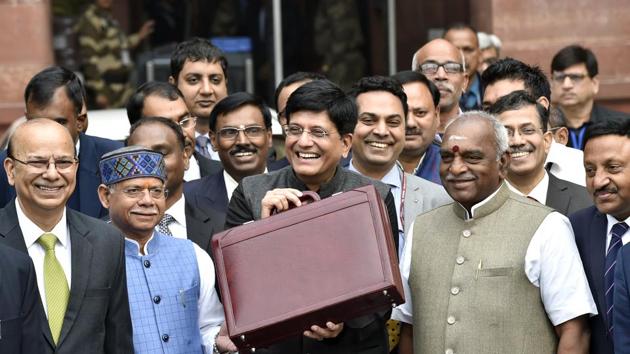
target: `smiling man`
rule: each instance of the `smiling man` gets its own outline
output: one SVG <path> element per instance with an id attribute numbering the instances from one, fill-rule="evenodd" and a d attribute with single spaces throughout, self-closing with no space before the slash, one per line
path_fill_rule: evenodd
<path id="1" fill-rule="evenodd" d="M 334 194 L 370 184 L 374 184 L 385 202 L 392 227 L 392 235 L 397 235 L 398 231 L 395 203 L 388 187 L 382 183 L 348 171 L 339 166 L 339 160 L 347 155 L 352 143 L 352 135 L 357 119 L 357 109 L 352 100 L 338 86 L 327 80 L 318 80 L 304 84 L 290 96 L 286 108 L 287 125 L 285 151 L 291 165 L 274 172 L 244 178 L 234 192 L 231 198 L 226 219 L 226 228 L 235 226 L 270 216 L 273 209 L 281 212 L 289 208 L 290 204 L 301 205 L 299 198 L 305 190 L 316 191 L 321 198 L 328 198 Z M 269 348 L 269 353 L 299 354 L 304 353 L 385 353 L 387 349 L 387 336 L 383 314 L 376 313 L 340 323 L 328 322 L 324 328 L 314 325 L 300 337 L 290 338 Z"/>
<path id="2" fill-rule="evenodd" d="M 440 93 L 440 99 L 439 103 L 440 111 L 440 123 L 438 127 L 438 132 L 443 133 L 445 127 L 448 122 L 458 116 L 461 111 L 459 104 L 460 98 L 468 83 L 468 78 L 465 71 L 465 66 L 464 57 L 461 51 L 451 43 L 444 39 L 436 39 L 431 41 L 419 49 L 414 55 L 412 63 L 412 69 L 420 72 L 436 84 Z"/>
<path id="3" fill-rule="evenodd" d="M 392 318 L 403 322 L 399 349 L 401 354 L 422 353 L 455 353 L 459 352 L 482 353 L 584 353 L 588 347 L 587 317 L 596 311 L 568 219 L 547 207 L 511 192 L 504 182 L 510 158 L 508 152 L 508 135 L 504 126 L 492 116 L 478 110 L 462 114 L 447 127 L 441 149 L 442 161 L 440 171 L 444 186 L 454 202 L 417 216 L 407 239 L 401 265 L 406 302 L 393 311 Z"/>
<path id="4" fill-rule="evenodd" d="M 200 38 L 194 38 L 178 44 L 170 58 L 171 74 L 168 81 L 177 87 L 182 93 L 187 106 L 190 113 L 198 119 L 196 127 L 196 150 L 206 157 L 219 160 L 218 155 L 213 153 L 209 133 L 209 117 L 216 103 L 227 96 L 227 79 L 228 62 L 220 49 L 211 44 L 208 40 Z"/>
<path id="5" fill-rule="evenodd" d="M 584 266 L 600 315 L 590 318 L 591 333 L 591 353 L 611 354 L 627 350 L 627 337 L 623 349 L 616 350 L 617 330 L 614 345 L 611 337 L 613 329 L 613 317 L 626 318 L 628 313 L 617 313 L 616 307 L 612 310 L 614 304 L 612 290 L 615 261 L 622 244 L 627 244 L 630 240 L 630 233 L 628 227 L 630 219 L 630 120 L 612 118 L 605 122 L 596 123 L 588 127 L 585 134 L 584 165 L 586 172 L 586 186 L 596 205 L 570 215 L 571 221 Z M 625 311 L 628 307 L 622 307 L 621 311 Z M 622 329 L 628 330 L 625 324 Z"/>
<path id="6" fill-rule="evenodd" d="M 545 169 L 545 163 L 552 141 L 552 133 L 547 130 L 549 112 L 530 95 L 525 91 L 519 90 L 502 97 L 490 107 L 489 112 L 496 115 L 507 130 L 509 138 L 509 146 L 510 162 L 507 176 L 508 184 L 515 192 L 524 195 L 550 207 L 566 216 L 591 205 L 591 201 L 585 187 L 580 186 L 560 179 L 548 173 Z"/>

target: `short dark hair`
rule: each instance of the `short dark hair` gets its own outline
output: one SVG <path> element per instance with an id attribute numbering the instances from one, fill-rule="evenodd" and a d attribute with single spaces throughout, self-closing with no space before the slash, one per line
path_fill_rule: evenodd
<path id="1" fill-rule="evenodd" d="M 125 141 L 125 146 L 129 145 L 128 143 L 130 138 L 138 128 L 144 125 L 155 124 L 160 124 L 164 125 L 172 130 L 176 136 L 177 141 L 180 148 L 183 151 L 185 147 L 185 138 L 182 129 L 180 125 L 167 118 L 163 117 L 143 117 L 131 126 L 129 131 L 129 135 Z"/>
<path id="2" fill-rule="evenodd" d="M 51 66 L 41 71 L 31 78 L 24 91 L 24 99 L 25 105 L 32 103 L 41 108 L 46 107 L 52 99 L 56 90 L 61 87 L 65 87 L 67 95 L 74 107 L 76 115 L 80 115 L 86 94 L 84 87 L 79 78 L 75 73 L 63 67 L 57 66 Z"/>
<path id="3" fill-rule="evenodd" d="M 586 148 L 586 145 L 590 139 L 602 136 L 608 135 L 612 135 L 625 136 L 626 138 L 630 138 L 630 120 L 622 117 L 616 116 L 610 116 L 605 120 L 607 121 L 599 122 L 587 126 L 584 139 L 584 145 Z"/>
<path id="4" fill-rule="evenodd" d="M 151 81 L 153 82 L 147 82 L 140 86 L 130 98 L 126 106 L 126 108 L 128 119 L 131 125 L 133 125 L 143 117 L 142 113 L 144 108 L 144 101 L 150 96 L 156 96 L 167 99 L 171 101 L 175 101 L 180 98 L 183 100 L 183 96 L 180 90 L 173 85 L 163 82 Z"/>
<path id="5" fill-rule="evenodd" d="M 585 64 L 588 74 L 591 78 L 596 76 L 598 73 L 598 65 L 597 60 L 593 52 L 589 49 L 576 45 L 571 45 L 562 49 L 557 53 L 554 56 L 551 63 L 551 69 L 552 73 L 555 71 L 563 71 L 569 67 L 578 64 Z"/>
<path id="6" fill-rule="evenodd" d="M 284 78 L 278 85 L 275 91 L 274 96 L 274 100 L 275 108 L 278 109 L 278 99 L 281 92 L 284 88 L 295 83 L 305 81 L 310 81 L 321 80 L 326 79 L 326 76 L 322 74 L 313 72 L 304 72 L 300 71 L 292 74 Z"/>
<path id="7" fill-rule="evenodd" d="M 440 92 L 436 85 L 423 74 L 417 71 L 408 70 L 406 71 L 402 71 L 395 74 L 391 77 L 396 80 L 402 85 L 409 83 L 418 82 L 424 84 L 428 89 L 432 97 L 433 102 L 435 107 L 438 107 L 441 96 Z"/>
<path id="8" fill-rule="evenodd" d="M 462 22 L 456 22 L 449 25 L 448 25 L 443 34 L 443 38 L 447 36 L 445 35 L 451 30 L 469 30 L 473 33 L 477 43 L 477 47 L 479 48 L 479 40 L 477 36 L 477 31 L 472 25 Z"/>
<path id="9" fill-rule="evenodd" d="M 264 124 L 267 129 L 271 129 L 272 121 L 271 114 L 268 108 L 264 103 L 262 99 L 246 92 L 238 92 L 229 95 L 222 99 L 216 104 L 211 112 L 209 119 L 210 130 L 215 131 L 216 126 L 219 116 L 227 114 L 236 110 L 244 106 L 251 105 L 259 109 L 263 117 Z"/>
<path id="10" fill-rule="evenodd" d="M 500 80 L 505 80 L 522 81 L 526 90 L 532 95 L 537 98 L 544 97 L 550 100 L 551 92 L 549 81 L 541 69 L 537 66 L 530 66 L 518 60 L 509 57 L 498 60 L 489 66 L 482 74 L 481 79 L 484 90 L 488 86 Z"/>
<path id="11" fill-rule="evenodd" d="M 301 111 L 322 112 L 326 112 L 331 120 L 335 125 L 340 135 L 353 133 L 357 120 L 357 108 L 353 100 L 338 86 L 329 80 L 325 79 L 306 83 L 297 89 L 289 98 L 286 109 L 287 122 L 290 122 L 290 118 L 291 114 Z"/>
<path id="12" fill-rule="evenodd" d="M 559 107 L 552 106 L 549 111 L 549 127 L 554 128 L 567 127 L 566 117 L 561 109 L 557 108 Z"/>
<path id="13" fill-rule="evenodd" d="M 354 84 L 349 93 L 349 95 L 357 105 L 358 109 L 358 105 L 356 100 L 359 95 L 363 93 L 378 91 L 384 91 L 390 93 L 399 99 L 402 105 L 404 113 L 403 119 L 406 119 L 408 111 L 407 96 L 404 91 L 401 84 L 396 80 L 390 77 L 380 76 L 371 76 L 369 77 L 364 77 L 360 79 Z"/>
<path id="14" fill-rule="evenodd" d="M 194 62 L 202 60 L 206 60 L 210 63 L 219 62 L 222 68 L 225 78 L 228 79 L 228 62 L 223 52 L 217 47 L 212 44 L 209 40 L 197 37 L 196 37 L 189 40 L 179 43 L 172 54 L 170 60 L 171 75 L 176 81 L 187 59 L 188 61 Z"/>
<path id="15" fill-rule="evenodd" d="M 547 109 L 542 105 L 530 94 L 524 90 L 516 90 L 500 98 L 489 108 L 488 112 L 497 116 L 503 112 L 517 110 L 529 106 L 535 106 L 539 119 L 543 133 L 547 131 L 548 118 L 549 114 Z"/>

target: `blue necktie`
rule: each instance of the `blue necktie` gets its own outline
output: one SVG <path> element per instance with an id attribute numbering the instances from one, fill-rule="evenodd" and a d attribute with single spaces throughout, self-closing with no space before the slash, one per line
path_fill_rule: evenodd
<path id="1" fill-rule="evenodd" d="M 196 149 L 199 153 L 205 157 L 210 158 L 211 158 L 211 156 L 208 148 L 209 138 L 204 135 L 200 135 L 196 137 Z"/>
<path id="2" fill-rule="evenodd" d="M 605 314 L 608 321 L 607 328 L 610 336 L 612 335 L 613 325 L 613 320 L 612 322 L 614 305 L 613 301 L 614 287 L 614 275 L 617 255 L 622 246 L 622 235 L 625 234 L 629 227 L 625 222 L 619 222 L 614 225 L 611 232 L 612 236 L 605 260 L 605 266 L 604 283 L 606 306 L 607 313 Z"/>

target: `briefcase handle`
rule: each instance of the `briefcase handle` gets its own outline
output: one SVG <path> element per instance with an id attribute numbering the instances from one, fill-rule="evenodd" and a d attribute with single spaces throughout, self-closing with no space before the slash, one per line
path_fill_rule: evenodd
<path id="1" fill-rule="evenodd" d="M 320 196 L 315 192 L 309 191 L 302 191 L 302 196 L 300 197 L 299 198 L 302 204 L 300 205 L 306 205 L 311 203 L 316 202 L 321 200 Z M 278 213 L 276 208 L 272 208 L 271 215 L 274 215 Z M 291 203 L 289 203 L 289 210 L 295 208 L 296 206 L 295 204 Z"/>

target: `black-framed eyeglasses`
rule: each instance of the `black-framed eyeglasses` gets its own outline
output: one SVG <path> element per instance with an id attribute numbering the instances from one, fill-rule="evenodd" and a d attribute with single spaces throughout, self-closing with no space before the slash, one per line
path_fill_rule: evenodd
<path id="1" fill-rule="evenodd" d="M 226 140 L 232 140 L 236 139 L 239 133 L 243 131 L 245 135 L 249 138 L 259 138 L 265 135 L 266 129 L 265 127 L 257 125 L 251 126 L 246 126 L 234 127 L 227 127 L 220 129 L 217 133 L 220 138 Z"/>
<path id="2" fill-rule="evenodd" d="M 196 126 L 197 118 L 198 117 L 190 116 L 186 116 L 186 117 L 177 123 L 183 128 L 188 128 Z"/>
<path id="3" fill-rule="evenodd" d="M 302 134 L 306 132 L 311 138 L 323 139 L 336 132 L 329 132 L 322 128 L 315 127 L 309 130 L 305 129 L 298 125 L 292 124 L 288 124 L 290 125 L 285 125 L 284 129 L 285 133 L 288 137 L 298 138 L 302 136 Z"/>
<path id="4" fill-rule="evenodd" d="M 44 172 L 49 169 L 50 164 L 53 164 L 56 170 L 60 172 L 64 172 L 69 170 L 79 161 L 75 158 L 64 158 L 54 159 L 52 162 L 51 159 L 43 159 L 23 161 L 11 156 L 9 158 L 15 161 L 25 165 L 37 172 Z"/>
<path id="5" fill-rule="evenodd" d="M 573 74 L 557 73 L 553 73 L 552 77 L 553 81 L 560 84 L 565 82 L 566 78 L 570 78 L 569 79 L 572 83 L 577 84 L 579 83 L 589 75 L 585 74 Z"/>
<path id="6" fill-rule="evenodd" d="M 426 62 L 421 64 L 419 68 L 422 73 L 426 75 L 433 75 L 437 73 L 441 66 L 447 74 L 455 74 L 463 72 L 463 65 L 459 63 L 453 62 L 440 63 L 434 62 Z"/>
<path id="7" fill-rule="evenodd" d="M 141 188 L 132 186 L 119 190 L 126 196 L 133 199 L 140 199 L 144 197 L 146 191 L 148 191 L 149 195 L 152 199 L 160 199 L 168 196 L 168 189 L 161 187 Z M 115 191 L 115 188 L 110 188 L 110 190 Z"/>

